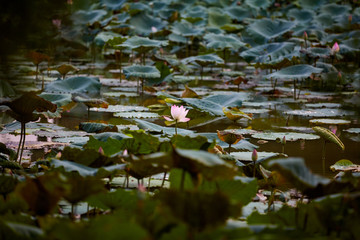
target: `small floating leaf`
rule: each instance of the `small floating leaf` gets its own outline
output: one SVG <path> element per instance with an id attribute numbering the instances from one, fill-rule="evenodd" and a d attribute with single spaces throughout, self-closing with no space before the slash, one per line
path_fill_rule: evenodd
<path id="1" fill-rule="evenodd" d="M 334 143 L 343 150 L 345 149 L 345 147 L 341 140 L 337 137 L 334 133 L 327 129 L 322 127 L 316 126 L 317 127 L 313 127 L 313 129 L 316 133 L 317 134 L 322 137 L 326 140 L 330 142 Z"/>
<path id="2" fill-rule="evenodd" d="M 338 171 L 349 171 L 360 172 L 360 165 L 354 164 L 349 160 L 345 159 L 343 159 L 336 162 L 336 163 L 330 166 L 330 168 L 333 172 Z"/>

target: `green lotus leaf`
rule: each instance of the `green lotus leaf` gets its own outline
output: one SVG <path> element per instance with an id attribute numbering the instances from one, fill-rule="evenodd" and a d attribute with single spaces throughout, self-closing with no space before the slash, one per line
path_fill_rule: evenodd
<path id="1" fill-rule="evenodd" d="M 195 150 L 175 149 L 174 167 L 183 169 L 190 173 L 190 175 L 195 176 L 199 173 L 203 175 L 205 179 L 211 180 L 220 179 L 232 179 L 236 174 L 237 168 L 221 159 L 216 155 L 205 151 L 199 150 Z"/>
<path id="2" fill-rule="evenodd" d="M 121 36 L 122 35 L 112 32 L 99 32 L 101 33 L 97 34 L 94 40 L 97 46 L 103 46 L 108 42 L 113 39 Z"/>
<path id="3" fill-rule="evenodd" d="M 143 155 L 138 157 L 133 155 L 128 159 L 129 163 L 127 167 L 128 167 L 130 175 L 138 179 L 140 179 L 161 173 L 170 171 L 173 165 L 173 160 L 171 152 L 159 152 L 151 154 Z"/>
<path id="4" fill-rule="evenodd" d="M 322 14 L 317 15 L 315 18 L 317 24 L 322 26 L 323 27 L 328 27 L 333 25 L 334 21 L 334 20 L 331 14 L 326 13 L 322 13 Z"/>
<path id="5" fill-rule="evenodd" d="M 277 62 L 281 61 L 285 58 L 291 59 L 293 56 L 300 55 L 295 53 L 294 52 L 295 44 L 291 42 L 282 42 L 280 43 L 271 43 L 258 46 L 249 49 L 242 52 L 241 52 L 240 56 L 244 58 L 245 61 L 250 62 L 261 62 L 259 63 L 268 62 Z"/>
<path id="6" fill-rule="evenodd" d="M 90 206 L 96 207 L 105 210 L 107 209 L 114 210 L 118 208 L 123 208 L 136 210 L 134 208 L 135 205 L 132 203 L 136 202 L 137 198 L 135 192 L 130 191 L 123 189 L 119 188 L 114 191 L 105 193 L 101 193 L 93 196 L 90 196 L 87 200 Z"/>
<path id="7" fill-rule="evenodd" d="M 264 76 L 267 78 L 291 79 L 300 79 L 310 77 L 312 74 L 317 73 L 321 73 L 323 70 L 320 68 L 316 68 L 310 65 L 304 64 L 297 64 L 299 65 L 295 65 L 284 68 L 271 74 Z"/>
<path id="8" fill-rule="evenodd" d="M 272 170 L 276 170 L 280 172 L 282 176 L 283 176 L 290 182 L 299 190 L 304 192 L 309 189 L 313 189 L 320 185 L 326 185 L 330 183 L 330 179 L 314 174 L 309 170 L 305 164 L 305 161 L 301 158 L 286 158 L 282 159 L 272 160 L 267 164 Z"/>
<path id="9" fill-rule="evenodd" d="M 157 118 L 161 117 L 156 113 L 150 112 L 118 112 L 114 114 L 114 117 L 127 118 Z"/>
<path id="10" fill-rule="evenodd" d="M 297 0 L 297 5 L 302 7 L 302 8 L 315 10 L 322 6 L 323 6 L 326 1 L 324 0 Z"/>
<path id="11" fill-rule="evenodd" d="M 9 97 L 15 96 L 16 95 L 14 90 L 12 86 L 7 82 L 9 81 L 3 80 L 1 81 L 0 82 L 0 98 Z"/>
<path id="12" fill-rule="evenodd" d="M 127 79 L 128 78 L 132 77 L 145 78 L 160 78 L 161 75 L 159 70 L 156 67 L 152 66 L 133 65 L 128 67 L 123 68 L 124 73 Z"/>
<path id="13" fill-rule="evenodd" d="M 312 48 L 308 48 L 303 51 L 303 52 L 307 54 L 311 57 L 316 58 L 316 57 L 325 58 L 329 58 L 329 57 L 331 53 L 331 49 L 329 48 L 318 48 L 314 47 Z"/>
<path id="14" fill-rule="evenodd" d="M 192 23 L 194 23 L 203 20 L 207 19 L 208 17 L 207 9 L 203 6 L 198 5 L 190 8 L 182 15 L 182 19 L 183 18 Z"/>
<path id="15" fill-rule="evenodd" d="M 175 42 L 178 43 L 182 43 L 186 44 L 187 43 L 187 39 L 184 37 L 180 35 L 173 33 L 168 36 L 169 41 Z"/>
<path id="16" fill-rule="evenodd" d="M 72 20 L 78 24 L 89 24 L 91 25 L 95 23 L 96 22 L 98 22 L 103 19 L 104 16 L 107 15 L 107 11 L 103 10 L 92 10 L 88 11 L 82 10 L 78 10 L 78 11 L 72 14 Z"/>
<path id="17" fill-rule="evenodd" d="M 245 46 L 245 43 L 241 42 L 239 38 L 234 35 L 230 35 L 216 34 L 211 33 L 205 35 L 204 38 L 207 42 L 207 48 L 217 49 L 220 50 L 228 48 L 229 49 L 237 51 L 242 47 Z"/>
<path id="18" fill-rule="evenodd" d="M 341 108 L 342 105 L 339 103 L 333 103 L 325 102 L 323 103 L 308 103 L 304 105 L 308 108 Z"/>
<path id="19" fill-rule="evenodd" d="M 360 165 L 355 164 L 351 162 L 352 161 L 345 159 L 343 159 L 336 162 L 336 163 L 330 166 L 330 170 L 334 172 L 337 171 L 354 171 L 359 172 L 360 170 Z"/>
<path id="20" fill-rule="evenodd" d="M 120 112 L 132 112 L 130 111 L 138 112 L 142 112 L 149 111 L 149 108 L 141 106 L 137 106 L 121 105 L 109 105 L 108 108 L 101 108 L 93 107 L 95 108 L 90 108 L 91 111 L 100 112 L 109 112 L 113 113 Z"/>
<path id="21" fill-rule="evenodd" d="M 173 127 L 164 127 L 153 123 L 138 119 L 134 119 L 137 124 L 139 128 L 152 133 L 153 134 L 161 134 L 174 135 L 175 133 L 175 128 Z M 180 128 L 177 129 L 178 133 L 178 134 L 185 135 L 194 133 L 193 131 Z"/>
<path id="22" fill-rule="evenodd" d="M 351 128 L 344 130 L 344 131 L 355 134 L 360 134 L 360 128 Z"/>
<path id="23" fill-rule="evenodd" d="M 78 172 L 81 176 L 85 177 L 90 176 L 97 176 L 101 169 L 115 171 L 124 170 L 126 166 L 126 164 L 118 164 L 100 168 L 94 168 L 86 166 L 82 164 L 70 161 L 65 160 L 51 159 L 51 164 L 54 168 L 58 168 L 62 167 L 67 172 Z M 103 177 L 105 176 L 100 176 Z"/>
<path id="24" fill-rule="evenodd" d="M 120 10 L 123 6 L 123 4 L 127 1 L 125 0 L 100 0 L 101 3 L 106 6 L 106 8 L 112 11 Z"/>
<path id="25" fill-rule="evenodd" d="M 118 132 L 118 130 L 116 126 L 111 124 L 100 123 L 92 122 L 81 122 L 79 125 L 79 129 L 87 132 L 88 133 L 94 133 L 111 132 Z"/>
<path id="26" fill-rule="evenodd" d="M 64 94 L 48 93 L 44 92 L 38 95 L 39 96 L 55 104 L 59 107 L 65 106 L 66 105 L 72 102 L 72 95 L 70 94 Z"/>
<path id="27" fill-rule="evenodd" d="M 201 65 L 206 65 L 211 63 L 216 64 L 223 64 L 224 62 L 224 60 L 215 54 L 208 54 L 204 55 L 199 55 L 186 58 L 181 60 L 184 64 L 186 64 L 190 63 L 195 62 Z"/>
<path id="28" fill-rule="evenodd" d="M 167 24 L 167 22 L 155 17 L 151 16 L 144 12 L 141 12 L 131 17 L 130 22 L 130 23 L 134 28 L 136 33 L 141 35 L 145 35 L 146 36 L 151 34 L 152 32 L 152 27 L 154 27 L 158 30 L 162 30 Z"/>
<path id="29" fill-rule="evenodd" d="M 340 109 L 334 109 L 324 108 L 320 108 L 322 109 L 318 109 L 298 110 L 292 110 L 284 112 L 285 114 L 289 115 L 293 115 L 311 117 L 338 117 L 350 115 L 354 114 L 353 112 Z"/>
<path id="30" fill-rule="evenodd" d="M 255 9 L 266 9 L 272 4 L 273 0 L 245 0 L 245 3 L 249 6 Z"/>
<path id="31" fill-rule="evenodd" d="M 72 77 L 62 80 L 57 80 L 53 82 L 48 84 L 45 88 L 45 92 L 50 93 L 98 93 L 100 92 L 101 84 L 98 78 L 90 77 Z"/>
<path id="32" fill-rule="evenodd" d="M 319 139 L 319 136 L 312 134 L 301 133 L 289 132 L 266 132 L 260 133 L 260 132 L 252 135 L 253 138 L 267 140 L 272 140 L 283 139 L 284 135 L 286 139 L 286 141 L 297 141 L 301 139 L 306 140 L 314 140 Z"/>
<path id="33" fill-rule="evenodd" d="M 142 37 L 134 36 L 130 38 L 129 38 L 123 43 L 120 46 L 129 48 L 139 52 L 143 52 L 153 48 L 160 48 L 160 47 L 168 45 L 167 41 L 153 40 L 146 37 Z"/>
<path id="34" fill-rule="evenodd" d="M 341 52 L 351 53 L 355 51 L 355 52 L 359 52 L 360 50 L 360 38 L 356 37 L 357 38 L 352 38 L 344 40 L 343 40 L 339 46 L 340 46 Z"/>
<path id="35" fill-rule="evenodd" d="M 320 124 L 337 125 L 347 125 L 351 123 L 352 122 L 348 120 L 338 119 L 320 118 L 322 119 L 312 119 L 308 122 L 313 123 Z"/>
<path id="36" fill-rule="evenodd" d="M 238 160 L 245 163 L 252 162 L 252 151 L 248 151 L 250 152 L 231 152 L 231 156 L 233 156 Z M 269 159 L 282 157 L 283 159 L 284 155 L 285 154 L 270 152 L 257 152 L 258 156 L 258 158 L 257 163 L 258 161 L 262 162 L 264 158 L 265 159 Z"/>
<path id="37" fill-rule="evenodd" d="M 249 10 L 244 7 L 236 6 L 233 6 L 225 8 L 225 12 L 233 19 L 238 20 L 236 21 L 241 21 L 245 19 L 246 18 L 250 18 L 251 16 L 251 12 L 250 14 Z"/>
<path id="38" fill-rule="evenodd" d="M 348 15 L 350 10 L 353 8 L 349 5 L 341 4 L 330 3 L 332 4 L 327 4 L 322 6 L 321 8 L 321 12 L 328 14 L 329 14 L 334 17 L 335 16 Z"/>
<path id="39" fill-rule="evenodd" d="M 176 22 L 172 25 L 171 29 L 172 33 L 182 36 L 186 37 L 195 36 L 199 36 L 203 34 L 204 30 L 201 28 L 197 27 L 186 21 L 181 21 L 183 22 Z"/>
<path id="40" fill-rule="evenodd" d="M 45 234 L 43 230 L 43 229 L 40 228 L 35 226 L 24 223 L 20 223 L 9 221 L 3 223 L 12 230 L 15 234 L 14 238 L 23 239 L 41 239 L 43 238 Z M 6 233 L 7 237 L 8 237 L 12 235 L 8 233 Z"/>
<path id="41" fill-rule="evenodd" d="M 199 109 L 199 110 L 208 112 L 213 115 L 218 115 L 222 116 L 224 115 L 223 111 L 223 107 L 241 107 L 242 101 L 243 100 L 245 100 L 246 96 L 244 94 L 240 93 L 231 93 L 227 94 L 222 94 L 214 95 L 202 98 L 202 99 L 191 98 L 187 98 L 181 99 L 185 102 L 190 105 Z"/>
<path id="42" fill-rule="evenodd" d="M 315 12 L 307 9 L 303 9 L 293 8 L 294 9 L 290 9 L 287 13 L 287 16 L 294 19 L 299 22 L 304 23 L 312 21 L 313 18 L 315 14 Z"/>
<path id="43" fill-rule="evenodd" d="M 230 16 L 228 16 L 224 10 L 225 9 L 219 8 L 209 8 L 208 13 L 208 25 L 212 27 L 219 27 L 219 28 L 227 24 L 231 24 L 231 20 Z"/>
<path id="44" fill-rule="evenodd" d="M 268 19 L 264 18 L 264 19 L 257 20 L 248 26 L 248 31 L 253 32 L 267 39 L 271 39 L 279 36 L 289 31 L 295 26 L 295 22 L 282 20 L 279 19 L 275 20 Z"/>

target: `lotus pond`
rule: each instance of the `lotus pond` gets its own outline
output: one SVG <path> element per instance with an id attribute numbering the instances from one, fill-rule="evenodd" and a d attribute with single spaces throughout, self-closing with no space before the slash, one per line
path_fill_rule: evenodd
<path id="1" fill-rule="evenodd" d="M 118 0 L 80 1 L 54 1 L 41 28 L 24 34 L 29 40 L 21 41 L 20 47 L 1 48 L 0 119 L 0 239 L 280 239 L 360 239 L 358 228 L 360 221 L 360 134 L 359 109 L 360 4 L 355 1 L 298 0 L 290 1 L 173 0 L 133 1 Z M 9 31 L 9 39 L 21 38 Z M 39 36 L 48 41 L 35 41 Z"/>

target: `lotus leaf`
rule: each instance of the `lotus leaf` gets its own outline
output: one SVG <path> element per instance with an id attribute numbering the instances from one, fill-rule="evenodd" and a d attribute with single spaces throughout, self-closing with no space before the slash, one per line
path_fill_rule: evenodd
<path id="1" fill-rule="evenodd" d="M 204 30 L 198 27 L 197 27 L 186 21 L 181 21 L 183 22 L 176 22 L 172 25 L 171 29 L 173 33 L 181 36 L 188 37 L 195 36 L 199 36 L 203 34 Z"/>
<path id="2" fill-rule="evenodd" d="M 126 118 L 157 118 L 160 116 L 156 113 L 150 112 L 119 112 L 114 114 L 115 117 Z"/>
<path id="3" fill-rule="evenodd" d="M 1 81 L 0 82 L 0 98 L 11 97 L 11 96 L 15 96 L 15 92 L 13 88 L 8 82 L 9 81 L 3 80 Z"/>
<path id="4" fill-rule="evenodd" d="M 72 77 L 62 80 L 57 80 L 49 84 L 45 87 L 45 92 L 50 93 L 98 93 L 100 92 L 101 84 L 98 78 L 88 77 Z"/>
<path id="5" fill-rule="evenodd" d="M 321 8 L 321 12 L 328 14 L 329 14 L 332 16 L 338 16 L 345 15 L 349 14 L 350 9 L 351 11 L 351 6 L 347 5 L 344 4 L 340 5 L 333 3 L 329 4 L 327 4 L 322 6 Z"/>
<path id="6" fill-rule="evenodd" d="M 90 109 L 91 111 L 102 112 L 110 112 L 114 113 L 119 112 L 131 112 L 129 111 L 142 112 L 150 110 L 148 109 L 150 108 L 140 106 L 136 106 L 118 105 L 109 105 L 109 107 L 107 108 L 99 108 L 95 107 Z"/>
<path id="7" fill-rule="evenodd" d="M 314 10 L 316 10 L 320 7 L 323 6 L 326 1 L 324 0 L 298 0 L 298 5 L 302 7 L 303 8 Z"/>
<path id="8" fill-rule="evenodd" d="M 344 171 L 360 172 L 360 165 L 354 164 L 349 160 L 345 159 L 343 159 L 336 162 L 336 163 L 330 166 L 330 170 L 334 172 L 337 171 Z"/>
<path id="9" fill-rule="evenodd" d="M 101 0 L 101 3 L 107 7 L 105 8 L 109 8 L 108 9 L 113 11 L 120 10 L 123 6 L 123 4 L 127 1 L 125 0 Z"/>
<path id="10" fill-rule="evenodd" d="M 85 131 L 89 133 L 94 133 L 111 132 L 118 132 L 118 130 L 116 126 L 111 124 L 100 123 L 92 122 L 83 122 L 79 124 L 79 129 Z"/>
<path id="11" fill-rule="evenodd" d="M 183 169 L 190 173 L 191 176 L 194 177 L 198 174 L 203 174 L 204 178 L 209 180 L 222 179 L 232 179 L 236 174 L 236 167 L 224 161 L 214 154 L 209 153 L 205 151 L 200 150 L 195 150 L 175 149 L 174 167 Z"/>
<path id="12" fill-rule="evenodd" d="M 225 13 L 227 12 L 220 8 L 209 8 L 208 11 L 208 25 L 212 27 L 217 27 L 219 28 L 227 24 L 231 23 L 231 17 Z"/>
<path id="13" fill-rule="evenodd" d="M 313 117 L 332 117 L 345 116 L 353 114 L 352 112 L 339 109 L 334 109 L 323 108 L 319 109 L 303 110 L 298 110 L 286 111 L 285 114 L 290 115 L 304 116 Z"/>
<path id="14" fill-rule="evenodd" d="M 244 162 L 252 162 L 252 152 L 232 152 L 231 155 L 233 156 L 238 160 Z M 284 157 L 284 155 L 280 153 L 268 152 L 257 152 L 258 156 L 258 158 L 257 162 L 261 162 L 265 159 L 269 159 L 274 158 Z"/>
<path id="15" fill-rule="evenodd" d="M 163 134 L 174 135 L 175 133 L 175 128 L 171 127 L 164 127 L 153 123 L 138 119 L 134 119 L 137 124 L 139 128 L 152 133 L 155 134 Z M 180 134 L 184 135 L 186 134 L 190 134 L 194 133 L 193 131 L 179 128 L 177 130 L 179 135 Z"/>
<path id="16" fill-rule="evenodd" d="M 304 160 L 300 158 L 287 158 L 283 159 L 272 160 L 268 164 L 271 169 L 279 171 L 283 176 L 285 176 L 288 181 L 295 185 L 295 187 L 301 191 L 305 191 L 310 188 L 315 188 L 319 185 L 325 185 L 330 183 L 330 179 L 319 176 L 312 173 L 310 171 L 306 166 Z"/>
<path id="17" fill-rule="evenodd" d="M 273 1 L 271 0 L 245 0 L 245 3 L 251 7 L 255 9 L 266 9 L 271 5 Z"/>
<path id="18" fill-rule="evenodd" d="M 295 26 L 295 22 L 282 20 L 273 20 L 264 18 L 264 19 L 257 20 L 253 23 L 249 25 L 248 30 L 248 31 L 253 32 L 267 39 L 272 39 L 277 37 L 289 31 Z"/>
<path id="19" fill-rule="evenodd" d="M 141 52 L 141 49 L 148 49 L 146 50 L 153 48 L 160 48 L 160 47 L 168 45 L 167 41 L 165 41 L 153 40 L 146 37 L 141 37 L 136 36 L 129 38 L 123 43 L 119 46 L 125 47 Z"/>
<path id="20" fill-rule="evenodd" d="M 51 102 L 59 107 L 65 106 L 72 102 L 72 98 L 71 94 L 57 94 L 42 92 L 44 93 L 39 94 L 39 98 L 40 97 Z"/>
<path id="21" fill-rule="evenodd" d="M 315 14 L 314 11 L 313 11 L 306 9 L 300 9 L 294 8 L 287 12 L 288 17 L 292 17 L 293 18 L 297 21 L 302 22 L 300 23 L 305 23 L 311 21 L 312 21 L 313 18 Z"/>
<path id="22" fill-rule="evenodd" d="M 161 76 L 159 71 L 156 67 L 150 66 L 132 65 L 133 66 L 125 67 L 123 70 L 126 77 L 127 78 L 133 77 L 146 78 L 158 78 Z"/>
<path id="23" fill-rule="evenodd" d="M 77 172 L 81 175 L 79 176 L 85 177 L 98 176 L 102 169 L 105 170 L 110 169 L 108 170 L 115 171 L 124 170 L 126 165 L 127 164 L 118 164 L 110 166 L 99 168 L 94 168 L 83 165 L 78 163 L 65 160 L 51 159 L 51 164 L 54 168 L 58 168 L 62 167 L 67 172 Z M 101 174 L 100 177 L 106 177 Z"/>
<path id="24" fill-rule="evenodd" d="M 134 26 L 136 34 L 144 35 L 146 36 L 151 34 L 152 32 L 152 27 L 154 27 L 158 30 L 162 30 L 167 24 L 168 23 L 164 21 L 159 18 L 158 18 L 151 16 L 144 12 L 145 13 L 139 13 L 131 17 L 130 22 L 131 25 Z"/>
<path id="25" fill-rule="evenodd" d="M 205 55 L 201 55 L 189 57 L 182 60 L 183 63 L 186 64 L 194 62 L 196 62 L 201 65 L 206 65 L 210 63 L 217 64 L 223 64 L 224 62 L 224 60 L 219 57 L 215 54 L 207 54 Z"/>
<path id="26" fill-rule="evenodd" d="M 240 56 L 244 58 L 247 62 L 258 62 L 262 63 L 267 62 L 277 62 L 281 61 L 285 58 L 289 58 L 290 60 L 293 56 L 297 56 L 294 52 L 294 50 L 295 44 L 290 42 L 282 42 L 280 43 L 271 43 L 258 46 L 249 49 L 242 52 L 241 52 Z"/>
<path id="27" fill-rule="evenodd" d="M 327 103 L 309 103 L 305 104 L 306 107 L 311 108 L 341 108 L 341 104 L 339 103 L 331 103 L 325 102 Z"/>
<path id="28" fill-rule="evenodd" d="M 232 7 L 227 7 L 225 10 L 227 14 L 228 15 L 233 19 L 238 20 L 236 21 L 241 21 L 247 18 L 251 17 L 251 13 L 245 8 L 240 6 L 230 6 Z"/>
<path id="29" fill-rule="evenodd" d="M 306 78 L 310 76 L 315 73 L 321 73 L 323 70 L 319 68 L 316 68 L 310 65 L 304 64 L 300 64 L 288 67 L 287 67 L 273 73 L 265 76 L 267 78 L 291 79 L 299 79 Z"/>
<path id="30" fill-rule="evenodd" d="M 233 35 L 229 35 L 217 34 L 209 33 L 204 36 L 204 39 L 208 42 L 207 47 L 207 48 L 218 49 L 222 50 L 223 49 L 229 48 L 229 49 L 237 51 L 241 47 L 245 46 L 245 43 L 241 42 L 237 37 Z"/>
<path id="31" fill-rule="evenodd" d="M 322 118 L 320 119 L 312 119 L 309 121 L 310 123 L 319 124 L 338 125 L 346 125 L 351 123 L 352 122 L 348 120 L 338 119 L 334 119 Z"/>
<path id="32" fill-rule="evenodd" d="M 253 138 L 267 140 L 272 140 L 283 139 L 284 135 L 286 139 L 286 141 L 296 141 L 301 139 L 306 140 L 314 140 L 319 139 L 319 136 L 312 134 L 299 133 L 291 132 L 265 132 L 261 133 L 256 133 L 252 135 Z"/>
<path id="33" fill-rule="evenodd" d="M 343 130 L 350 133 L 359 134 L 360 132 L 360 128 L 350 128 L 345 130 Z"/>
<path id="34" fill-rule="evenodd" d="M 96 196 L 92 196 L 86 201 L 90 204 L 88 205 L 106 210 L 107 209 L 114 210 L 118 208 L 122 208 L 133 209 L 135 205 L 131 204 L 137 200 L 137 196 L 132 192 L 120 188 L 115 191 L 111 192 L 97 194 Z"/>
<path id="35" fill-rule="evenodd" d="M 104 10 L 93 10 L 89 11 L 79 10 L 72 15 L 72 20 L 78 24 L 87 24 L 91 25 L 95 23 L 96 22 L 98 22 L 108 13 Z"/>

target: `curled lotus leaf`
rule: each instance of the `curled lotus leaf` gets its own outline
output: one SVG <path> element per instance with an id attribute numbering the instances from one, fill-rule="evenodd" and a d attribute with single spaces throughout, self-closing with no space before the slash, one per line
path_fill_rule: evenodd
<path id="1" fill-rule="evenodd" d="M 252 120 L 251 114 L 248 114 L 240 110 L 236 107 L 229 109 L 225 107 L 224 106 L 223 111 L 226 117 L 235 122 L 236 121 L 242 118 L 246 118 L 247 119 Z"/>
<path id="2" fill-rule="evenodd" d="M 248 31 L 253 32 L 267 39 L 271 39 L 279 36 L 291 30 L 296 24 L 295 22 L 291 21 L 287 21 L 278 19 L 274 20 L 263 18 L 264 19 L 257 20 L 250 24 L 248 28 Z"/>
<path id="3" fill-rule="evenodd" d="M 341 140 L 331 131 L 328 129 L 322 127 L 316 126 L 317 127 L 313 127 L 313 129 L 319 136 L 323 138 L 327 141 L 331 142 L 335 144 L 340 148 L 343 150 L 345 150 L 345 147 Z"/>
<path id="4" fill-rule="evenodd" d="M 135 36 L 128 39 L 123 43 L 120 45 L 123 47 L 127 47 L 136 51 L 141 51 L 141 48 L 145 49 L 158 48 L 168 45 L 168 43 L 167 41 L 163 41 L 150 39 L 146 37 L 141 37 Z"/>

